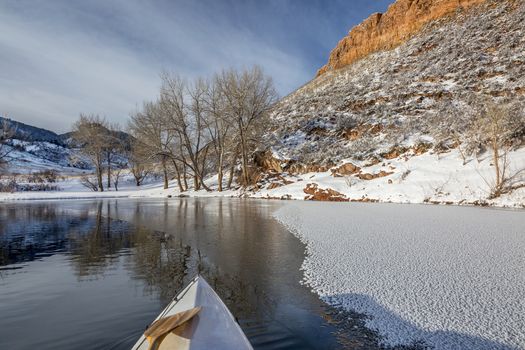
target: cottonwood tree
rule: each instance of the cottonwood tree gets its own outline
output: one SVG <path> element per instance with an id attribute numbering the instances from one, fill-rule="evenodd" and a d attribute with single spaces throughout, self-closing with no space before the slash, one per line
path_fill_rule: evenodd
<path id="1" fill-rule="evenodd" d="M 130 146 L 130 149 L 127 154 L 129 169 L 134 178 L 136 186 L 141 186 L 146 177 L 151 173 L 152 169 L 152 163 L 148 156 L 144 151 L 146 148 L 137 140 L 133 140 Z"/>
<path id="2" fill-rule="evenodd" d="M 91 162 L 95 168 L 97 187 L 100 192 L 104 191 L 104 187 L 102 179 L 104 167 L 104 163 L 107 146 L 108 123 L 105 119 L 97 115 L 91 114 L 89 115 L 81 114 L 80 118 L 73 126 L 73 138 L 80 144 L 80 152 L 90 159 Z"/>
<path id="3" fill-rule="evenodd" d="M 256 66 L 252 68 L 239 71 L 232 69 L 224 71 L 218 76 L 217 81 L 218 87 L 224 97 L 224 115 L 230 119 L 231 124 L 235 126 L 235 130 L 239 138 L 239 151 L 241 158 L 242 180 L 242 184 L 246 186 L 250 183 L 249 166 L 249 157 L 252 150 L 253 141 L 259 139 L 262 132 L 263 124 L 277 99 L 277 95 L 271 77 L 265 75 L 260 67 Z"/>
<path id="4" fill-rule="evenodd" d="M 174 159 L 190 169 L 193 174 L 195 190 L 199 190 L 201 186 L 206 190 L 210 190 L 208 186 L 203 182 L 206 174 L 206 158 L 208 154 L 210 143 L 205 134 L 206 126 L 204 120 L 204 111 L 206 92 L 206 84 L 201 80 L 197 80 L 191 87 L 179 76 L 167 73 L 162 74 L 162 83 L 160 105 L 162 106 L 165 123 L 167 130 L 177 136 L 176 140 L 179 146 L 178 151 L 172 152 Z M 178 170 L 175 162 L 174 167 Z"/>
<path id="5" fill-rule="evenodd" d="M 11 141 L 14 136 L 16 131 L 8 122 L 4 120 L 0 125 L 0 172 L 5 168 L 8 161 L 10 153 L 12 153 L 13 149 L 8 143 Z"/>
<path id="6" fill-rule="evenodd" d="M 128 165 L 126 162 L 117 162 L 113 167 L 111 172 L 113 177 L 113 183 L 115 191 L 119 191 L 119 184 L 124 175 L 124 172 Z"/>
<path id="7" fill-rule="evenodd" d="M 104 157 L 106 170 L 107 182 L 107 189 L 111 188 L 112 180 L 112 174 L 114 169 L 118 169 L 122 167 L 122 161 L 119 156 L 123 154 L 129 146 L 125 140 L 122 135 L 120 126 L 116 124 L 107 125 L 107 130 L 105 134 L 105 138 Z"/>
<path id="8" fill-rule="evenodd" d="M 189 83 L 175 74 L 163 73 L 159 99 L 154 102 L 147 102 L 140 111 L 132 115 L 129 125 L 130 131 L 137 140 L 142 154 L 147 154 L 146 158 L 160 164 L 164 171 L 165 189 L 168 185 L 167 164 L 169 160 L 176 174 L 178 186 L 181 192 L 188 189 L 188 178 L 191 176 L 195 190 L 202 188 L 210 190 L 204 181 L 211 170 L 217 171 L 219 181 L 218 190 L 223 191 L 224 170 L 229 167 L 230 177 L 227 184 L 230 188 L 239 159 L 241 160 L 242 177 L 240 181 L 245 185 L 250 183 L 249 168 L 252 154 L 260 140 L 268 113 L 276 100 L 277 96 L 271 79 L 263 74 L 261 68 L 255 67 L 249 70 L 239 71 L 232 70 L 226 71 L 209 80 L 197 79 Z"/>
<path id="9" fill-rule="evenodd" d="M 212 147 L 215 157 L 216 169 L 218 180 L 218 192 L 223 191 L 223 186 L 224 170 L 227 154 L 232 148 L 236 146 L 236 139 L 231 119 L 226 115 L 225 106 L 225 97 L 219 83 L 219 76 L 215 76 L 213 81 L 207 83 L 205 106 L 206 111 L 204 121 L 211 141 Z"/>
<path id="10" fill-rule="evenodd" d="M 514 147 L 522 145 L 525 135 L 525 117 L 522 104 L 515 102 L 511 103 L 505 101 L 497 103 L 489 99 L 484 99 L 478 106 L 479 115 L 473 125 L 472 131 L 476 136 L 477 141 L 485 145 L 492 152 L 492 161 L 495 172 L 495 178 L 494 182 L 489 184 L 491 188 L 491 197 L 496 198 L 519 187 L 525 186 L 525 164 L 513 169 L 512 170 L 509 158 L 509 153 Z"/>
<path id="11" fill-rule="evenodd" d="M 164 189 L 167 189 L 169 184 L 169 177 L 168 162 L 173 156 L 172 148 L 176 140 L 176 135 L 171 128 L 167 127 L 165 117 L 160 102 L 148 102 L 144 103 L 142 110 L 137 112 L 132 115 L 129 124 L 129 128 L 132 135 L 140 142 L 141 152 L 145 159 L 151 160 L 155 160 L 159 162 L 163 173 Z M 179 180 L 179 187 L 182 191 L 182 185 Z"/>

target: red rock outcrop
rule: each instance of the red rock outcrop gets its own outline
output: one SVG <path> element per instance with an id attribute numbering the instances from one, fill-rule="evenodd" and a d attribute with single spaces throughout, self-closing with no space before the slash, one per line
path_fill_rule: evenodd
<path id="1" fill-rule="evenodd" d="M 274 158 L 271 151 L 265 151 L 261 152 L 257 152 L 254 157 L 254 164 L 264 172 L 274 172 L 278 173 L 287 172 L 291 174 L 304 174 L 314 172 L 327 172 L 334 165 L 330 162 L 324 165 L 311 163 L 309 164 L 299 163 L 293 160 L 281 160 Z"/>
<path id="2" fill-rule="evenodd" d="M 337 177 L 339 177 L 351 175 L 356 173 L 360 171 L 360 167 L 357 166 L 351 163 L 346 163 L 336 168 L 331 169 L 332 175 L 332 176 Z"/>
<path id="3" fill-rule="evenodd" d="M 395 172 L 387 172 L 383 170 L 380 171 L 380 172 L 376 174 L 364 173 L 360 173 L 356 175 L 356 176 L 362 180 L 371 180 L 375 179 L 392 175 Z"/>
<path id="4" fill-rule="evenodd" d="M 345 195 L 330 188 L 324 189 L 319 188 L 317 184 L 310 183 L 306 186 L 303 191 L 308 196 L 305 196 L 305 200 L 316 201 L 321 201 L 342 202 L 348 202 L 349 200 Z"/>
<path id="5" fill-rule="evenodd" d="M 342 39 L 331 53 L 328 63 L 318 71 L 317 76 L 321 75 L 330 70 L 341 68 L 375 52 L 391 49 L 399 45 L 421 30 L 426 23 L 454 14 L 459 10 L 464 10 L 487 0 L 398 0 L 383 14 L 377 13 L 372 15 L 362 23 L 352 29 L 346 37 Z"/>

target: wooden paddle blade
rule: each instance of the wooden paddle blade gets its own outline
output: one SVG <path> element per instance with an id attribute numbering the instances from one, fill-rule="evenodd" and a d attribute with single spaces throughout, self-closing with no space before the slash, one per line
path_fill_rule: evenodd
<path id="1" fill-rule="evenodd" d="M 143 334 L 147 337 L 153 337 L 155 338 L 161 335 L 169 332 L 178 326 L 188 321 L 198 314 L 202 307 L 197 307 L 192 309 L 182 312 L 176 314 L 165 318 L 160 319 L 154 322 Z"/>
<path id="2" fill-rule="evenodd" d="M 202 307 L 197 307 L 192 309 L 182 312 L 176 314 L 165 318 L 160 319 L 154 322 L 144 333 L 149 342 L 149 349 L 154 349 L 154 346 L 158 339 L 164 335 L 170 332 L 174 329 L 190 320 L 196 315 L 198 314 Z"/>

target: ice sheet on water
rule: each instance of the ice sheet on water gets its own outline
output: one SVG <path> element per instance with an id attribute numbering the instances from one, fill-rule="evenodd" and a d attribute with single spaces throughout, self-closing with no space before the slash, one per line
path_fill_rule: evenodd
<path id="1" fill-rule="evenodd" d="M 307 244 L 307 256 L 303 265 L 306 282 L 327 302 L 351 310 L 370 315 L 366 325 L 379 333 L 386 345 L 411 344 L 421 340 L 437 349 L 525 349 L 525 212 L 471 208 L 384 204 L 377 205 L 289 202 L 276 212 L 274 216 Z"/>

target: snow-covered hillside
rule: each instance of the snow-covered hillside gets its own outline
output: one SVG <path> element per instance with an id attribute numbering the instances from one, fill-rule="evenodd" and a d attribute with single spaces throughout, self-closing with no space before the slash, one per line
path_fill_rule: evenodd
<path id="1" fill-rule="evenodd" d="M 81 156 L 68 139 L 69 134 L 60 135 L 52 131 L 16 121 L 16 120 L 0 117 L 0 128 L 5 124 L 14 134 L 7 140 L 6 149 L 10 150 L 7 160 L 7 168 L 3 169 L 9 174 L 25 174 L 48 170 L 53 170 L 63 174 L 76 174 L 80 172 L 90 170 L 91 166 L 88 160 Z"/>
<path id="2" fill-rule="evenodd" d="M 335 165 L 345 159 L 384 158 L 385 154 L 397 149 L 420 146 L 444 149 L 457 146 L 458 142 L 467 143 L 466 130 L 476 117 L 476 102 L 471 98 L 483 96 L 493 98 L 496 103 L 525 101 L 525 1 L 499 1 L 489 0 L 486 4 L 431 23 L 418 34 L 393 50 L 378 52 L 339 70 L 329 71 L 283 99 L 272 114 L 273 128 L 267 139 L 271 143 L 275 158 L 284 159 L 314 167 Z M 515 114 L 521 121 L 512 138 L 517 148 L 525 143 L 525 117 L 522 109 Z M 480 145 L 470 145 L 476 149 Z"/>
<path id="3" fill-rule="evenodd" d="M 80 152 L 78 144 L 74 141 L 72 132 L 62 134 L 58 134 L 52 131 L 23 123 L 10 119 L 0 117 L 0 129 L 5 122 L 11 134 L 8 140 L 4 140 L 5 147 L 10 150 L 7 159 L 7 169 L 4 169 L 7 174 L 26 174 L 49 170 L 53 170 L 63 175 L 72 175 L 82 173 L 88 173 L 93 171 L 92 165 L 89 159 Z M 117 131 L 114 135 L 122 140 L 125 144 L 129 144 L 130 140 L 130 135 L 121 131 Z M 118 162 L 126 162 L 126 156 L 119 154 L 114 156 Z"/>
<path id="4" fill-rule="evenodd" d="M 13 151 L 9 153 L 9 159 L 6 171 L 9 174 L 26 174 L 48 170 L 54 170 L 65 175 L 92 171 L 89 161 L 80 155 L 78 151 L 65 145 L 43 141 L 27 141 L 12 139 L 9 144 Z"/>

